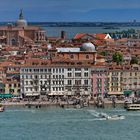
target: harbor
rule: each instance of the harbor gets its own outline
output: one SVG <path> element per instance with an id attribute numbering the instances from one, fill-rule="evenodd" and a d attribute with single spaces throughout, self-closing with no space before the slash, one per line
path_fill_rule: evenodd
<path id="1" fill-rule="evenodd" d="M 10 106 L 0 115 L 0 123 L 2 126 L 0 130 L 1 138 L 4 140 L 6 136 L 6 139 L 6 140 L 10 140 L 12 139 L 16 140 L 23 139 L 32 139 L 39 140 L 37 139 L 43 140 L 44 138 L 54 140 L 62 139 L 66 139 L 71 140 L 71 139 L 76 140 L 78 139 L 83 140 L 87 139 L 90 140 L 94 139 L 99 140 L 103 139 L 106 140 L 112 139 L 116 140 L 120 139 L 121 140 L 130 140 L 139 138 L 139 127 L 137 124 L 140 120 L 140 112 L 129 112 L 121 108 L 115 108 L 96 109 L 92 107 L 86 108 L 77 109 L 73 108 L 65 108 L 63 109 L 59 107 L 53 106 L 46 108 L 34 109 L 36 108 L 27 108 L 19 106 L 14 107 Z M 106 120 L 103 118 L 98 117 L 97 113 L 105 113 L 111 116 L 114 115 L 121 115 L 125 116 L 125 120 Z M 6 134 L 8 130 L 8 136 Z M 12 131 L 11 129 L 12 126 Z"/>

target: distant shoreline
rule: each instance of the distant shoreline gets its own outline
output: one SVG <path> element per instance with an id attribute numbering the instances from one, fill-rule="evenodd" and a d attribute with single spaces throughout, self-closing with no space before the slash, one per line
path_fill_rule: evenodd
<path id="1" fill-rule="evenodd" d="M 116 28 L 123 27 L 140 27 L 140 22 L 135 22 L 137 23 L 131 22 L 28 22 L 29 25 L 41 26 L 44 27 L 42 26 L 49 27 L 112 27 Z M 0 26 L 7 25 L 8 23 L 12 23 L 14 26 L 15 22 L 13 21 L 8 21 L 10 22 L 6 21 L 8 22 L 0 22 Z"/>

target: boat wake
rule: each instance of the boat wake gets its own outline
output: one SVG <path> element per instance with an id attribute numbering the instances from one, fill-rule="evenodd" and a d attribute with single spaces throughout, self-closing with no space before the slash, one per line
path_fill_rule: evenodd
<path id="1" fill-rule="evenodd" d="M 125 116 L 119 115 L 109 115 L 105 113 L 101 112 L 102 113 L 97 112 L 94 110 L 89 110 L 90 114 L 98 118 L 104 119 L 107 120 L 121 120 L 125 119 Z"/>
<path id="2" fill-rule="evenodd" d="M 88 110 L 88 111 L 91 115 L 96 117 L 100 117 L 100 114 L 102 114 L 94 110 Z"/>

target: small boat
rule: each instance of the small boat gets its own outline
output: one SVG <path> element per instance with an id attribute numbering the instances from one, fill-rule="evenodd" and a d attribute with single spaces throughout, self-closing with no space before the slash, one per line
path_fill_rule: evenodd
<path id="1" fill-rule="evenodd" d="M 125 116 L 119 115 L 112 115 L 114 116 L 110 116 L 106 119 L 109 120 L 121 120 L 125 119 Z"/>
<path id="2" fill-rule="evenodd" d="M 4 112 L 5 108 L 2 106 L 0 106 L 0 112 Z"/>
<path id="3" fill-rule="evenodd" d="M 110 116 L 104 113 L 100 113 L 99 116 L 106 119 L 107 120 L 121 120 L 125 119 L 125 116 L 120 115 L 116 115 Z"/>
<path id="4" fill-rule="evenodd" d="M 126 109 L 129 111 L 136 111 L 140 110 L 140 104 L 130 104 L 128 105 L 127 105 Z"/>

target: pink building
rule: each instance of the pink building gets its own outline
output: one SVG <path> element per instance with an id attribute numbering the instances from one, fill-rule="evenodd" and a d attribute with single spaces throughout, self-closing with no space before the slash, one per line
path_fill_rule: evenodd
<path id="1" fill-rule="evenodd" d="M 107 80 L 108 82 L 107 73 L 107 68 L 102 66 L 97 66 L 93 67 L 91 71 L 92 79 L 92 85 L 93 83 L 92 87 L 93 97 L 101 96 L 104 97 L 104 96 L 107 92 L 108 83 Z"/>

